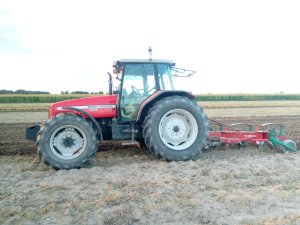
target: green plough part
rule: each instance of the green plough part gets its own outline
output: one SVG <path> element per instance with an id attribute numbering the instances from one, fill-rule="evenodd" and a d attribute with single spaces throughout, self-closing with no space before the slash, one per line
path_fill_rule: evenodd
<path id="1" fill-rule="evenodd" d="M 286 140 L 282 141 L 283 140 L 278 139 L 278 135 L 275 129 L 273 128 L 272 127 L 269 131 L 269 139 L 270 143 L 274 146 L 280 146 L 284 148 L 282 149 L 292 152 L 296 152 L 297 148 L 296 143 L 294 141 L 290 140 Z M 282 128 L 281 128 L 279 132 L 280 137 L 281 136 L 284 136 L 284 132 Z"/>

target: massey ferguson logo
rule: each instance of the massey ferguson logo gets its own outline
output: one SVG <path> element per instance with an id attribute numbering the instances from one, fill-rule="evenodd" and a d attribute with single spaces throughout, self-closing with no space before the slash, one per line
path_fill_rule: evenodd
<path id="1" fill-rule="evenodd" d="M 249 134 L 247 135 L 243 135 L 247 138 L 255 138 L 257 136 L 254 134 Z"/>
<path id="2" fill-rule="evenodd" d="M 88 106 L 71 106 L 72 108 L 83 109 L 83 110 L 88 109 L 90 111 L 98 111 L 100 109 L 112 109 L 117 107 L 114 105 L 90 105 Z M 57 110 L 62 111 L 60 110 L 64 110 L 64 107 L 57 107 Z"/>

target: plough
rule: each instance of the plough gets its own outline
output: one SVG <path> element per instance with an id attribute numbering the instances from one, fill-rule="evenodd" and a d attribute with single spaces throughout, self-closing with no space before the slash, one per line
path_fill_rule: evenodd
<path id="1" fill-rule="evenodd" d="M 285 134 L 283 125 L 275 123 L 266 123 L 254 128 L 254 127 L 248 124 L 244 123 L 236 123 L 229 125 L 224 124 L 219 122 L 215 120 L 209 119 L 210 123 L 219 126 L 219 131 L 214 130 L 210 126 L 209 137 L 209 142 L 208 147 L 214 147 L 227 144 L 232 145 L 237 145 L 241 147 L 245 147 L 247 143 L 248 143 L 259 148 L 261 148 L 267 144 L 272 147 L 276 147 L 282 150 L 287 151 L 294 152 L 298 149 L 295 141 L 288 139 Z"/>

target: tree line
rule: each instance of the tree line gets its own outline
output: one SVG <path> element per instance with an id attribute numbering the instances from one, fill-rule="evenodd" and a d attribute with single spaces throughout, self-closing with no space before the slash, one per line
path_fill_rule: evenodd
<path id="1" fill-rule="evenodd" d="M 75 91 L 71 92 L 67 91 L 61 91 L 60 94 L 104 94 L 104 92 L 103 91 L 95 92 L 80 91 Z"/>
<path id="2" fill-rule="evenodd" d="M 19 89 L 15 91 L 2 89 L 1 91 L 0 89 L 0 94 L 50 94 L 49 92 L 43 91 L 31 91 L 27 90 Z"/>
<path id="3" fill-rule="evenodd" d="M 35 91 L 19 89 L 15 91 L 11 90 L 7 90 L 3 89 L 1 90 L 0 91 L 0 95 L 3 94 L 51 94 L 47 91 Z M 66 90 L 67 91 L 61 91 L 60 94 L 104 94 L 103 91 L 95 92 L 80 91 L 76 91 L 70 92 Z"/>

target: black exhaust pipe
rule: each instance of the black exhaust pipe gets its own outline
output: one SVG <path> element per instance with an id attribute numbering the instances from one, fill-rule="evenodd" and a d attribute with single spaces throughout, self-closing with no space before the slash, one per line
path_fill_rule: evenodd
<path id="1" fill-rule="evenodd" d="M 113 89 L 112 84 L 113 86 L 112 80 L 112 76 L 108 71 L 107 73 L 109 77 L 109 81 L 108 79 L 109 85 L 109 95 L 112 95 L 112 87 Z"/>

